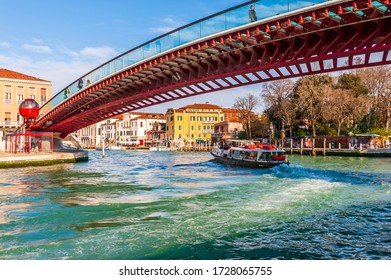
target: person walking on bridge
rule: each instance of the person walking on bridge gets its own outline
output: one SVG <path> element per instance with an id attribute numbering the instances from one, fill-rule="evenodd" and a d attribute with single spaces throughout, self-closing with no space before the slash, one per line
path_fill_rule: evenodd
<path id="1" fill-rule="evenodd" d="M 250 22 L 254 22 L 258 20 L 257 19 L 255 8 L 253 4 L 252 6 L 251 4 L 249 12 L 249 16 Z"/>

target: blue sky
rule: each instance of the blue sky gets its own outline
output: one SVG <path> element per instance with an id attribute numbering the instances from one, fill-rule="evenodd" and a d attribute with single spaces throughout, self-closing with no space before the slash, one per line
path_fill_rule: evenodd
<path id="1" fill-rule="evenodd" d="M 171 30 L 220 11 L 245 2 L 245 0 L 153 0 L 146 1 L 132 0 L 34 0 L 22 0 L 16 1 L 6 0 L 1 3 L 2 17 L 2 27 L 0 31 L 0 68 L 5 68 L 52 81 L 54 94 L 84 74 L 112 58 L 130 49 Z M 232 90 L 224 91 L 164 104 L 152 110 L 164 112 L 167 107 L 178 107 L 191 103 L 208 101 L 226 107 L 231 107 L 237 96 L 248 93 L 259 93 L 262 85 L 256 85 Z"/>

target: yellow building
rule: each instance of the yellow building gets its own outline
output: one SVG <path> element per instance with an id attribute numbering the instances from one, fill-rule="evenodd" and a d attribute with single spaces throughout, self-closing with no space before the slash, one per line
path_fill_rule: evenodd
<path id="1" fill-rule="evenodd" d="M 214 131 L 214 124 L 224 120 L 224 115 L 223 108 L 212 104 L 207 103 L 203 104 L 195 104 L 186 106 L 176 109 L 171 108 L 167 110 L 166 117 L 166 135 L 169 140 L 174 141 L 185 141 L 194 143 L 195 142 L 210 142 Z"/>
<path id="2" fill-rule="evenodd" d="M 48 101 L 51 97 L 52 83 L 49 81 L 27 75 L 9 70 L 0 68 L 0 128 L 4 129 L 4 128 L 12 130 L 23 124 L 23 119 L 19 113 L 19 106 L 22 101 L 28 98 L 35 99 L 39 104 L 41 106 Z"/>

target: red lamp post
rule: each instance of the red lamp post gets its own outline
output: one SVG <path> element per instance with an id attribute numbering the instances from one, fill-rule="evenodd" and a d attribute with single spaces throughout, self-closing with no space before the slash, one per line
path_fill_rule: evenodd
<path id="1" fill-rule="evenodd" d="M 26 129 L 29 133 L 31 124 L 35 121 L 39 114 L 39 104 L 33 99 L 26 99 L 20 104 L 19 109 L 19 111 L 20 115 L 24 118 L 24 122 L 26 126 Z"/>
<path id="2" fill-rule="evenodd" d="M 26 99 L 20 104 L 19 108 L 19 112 L 20 114 L 24 119 L 24 123 L 26 127 L 26 132 L 25 136 L 27 136 L 27 140 L 23 150 L 26 152 L 30 152 L 30 144 L 31 140 L 30 131 L 31 124 L 36 120 L 39 114 L 39 104 L 33 99 Z"/>

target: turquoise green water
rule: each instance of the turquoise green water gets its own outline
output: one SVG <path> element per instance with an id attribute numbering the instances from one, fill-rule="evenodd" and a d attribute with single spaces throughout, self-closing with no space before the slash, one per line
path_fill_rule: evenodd
<path id="1" fill-rule="evenodd" d="M 140 151 L 108 151 L 104 160 L 98 151 L 90 151 L 90 162 L 30 168 L 0 170 L 0 259 L 233 259 L 391 259 L 391 159 L 290 156 L 291 165 L 262 170 L 229 167 L 213 162 L 209 153 L 175 153 Z"/>

